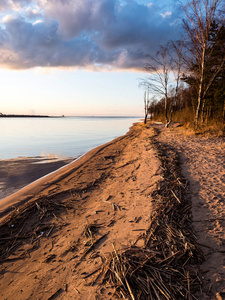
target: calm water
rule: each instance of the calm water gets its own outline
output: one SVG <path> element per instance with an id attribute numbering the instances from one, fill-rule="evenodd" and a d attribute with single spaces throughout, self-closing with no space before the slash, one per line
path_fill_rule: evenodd
<path id="1" fill-rule="evenodd" d="M 32 157 L 40 156 L 45 157 L 76 157 L 83 154 L 96 146 L 103 144 L 117 137 L 126 133 L 133 122 L 138 122 L 140 118 L 100 117 L 66 117 L 64 118 L 0 118 L 1 137 L 0 146 L 0 159 L 5 159 L 21 157 L 21 156 Z"/>

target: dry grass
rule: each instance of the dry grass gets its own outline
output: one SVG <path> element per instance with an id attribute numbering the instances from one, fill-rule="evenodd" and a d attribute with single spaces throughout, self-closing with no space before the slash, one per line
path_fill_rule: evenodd
<path id="1" fill-rule="evenodd" d="M 222 122 L 219 122 L 214 120 L 214 121 L 209 122 L 207 125 L 199 126 L 200 127 L 196 130 L 196 134 L 198 134 L 206 136 L 212 136 L 221 137 L 225 136 L 225 125 L 222 124 Z"/>
<path id="2" fill-rule="evenodd" d="M 199 135 L 214 136 L 221 137 L 225 135 L 225 124 L 223 124 L 222 119 L 213 119 L 208 121 L 206 120 L 203 125 L 199 125 L 197 129 L 195 129 L 194 122 L 194 114 L 192 109 L 188 108 L 181 111 L 175 111 L 172 120 L 183 125 L 183 133 L 186 135 Z M 165 123 L 165 119 L 164 115 L 157 115 L 154 121 L 159 121 Z"/>

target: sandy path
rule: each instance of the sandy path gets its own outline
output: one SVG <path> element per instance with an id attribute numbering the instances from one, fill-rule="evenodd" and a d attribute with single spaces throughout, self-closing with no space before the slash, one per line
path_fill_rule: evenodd
<path id="1" fill-rule="evenodd" d="M 161 180 L 160 162 L 149 140 L 155 134 L 152 129 L 140 129 L 136 128 L 125 136 L 117 139 L 105 147 L 99 148 L 97 155 L 88 156 L 73 172 L 68 172 L 57 181 L 49 182 L 45 188 L 34 194 L 27 204 L 37 202 L 41 199 L 63 203 L 59 210 L 49 211 L 44 209 L 40 203 L 33 212 L 15 224 L 15 218 L 6 226 L 6 242 L 8 238 L 8 232 L 16 232 L 18 237 L 13 246 L 18 242 L 16 249 L 1 265 L 0 295 L 1 299 L 93 299 L 96 292 L 101 293 L 102 299 L 111 299 L 110 289 L 98 291 L 98 285 L 87 285 L 94 277 L 89 275 L 101 265 L 100 257 L 113 249 L 113 244 L 118 249 L 122 249 L 134 243 L 148 228 L 152 208 L 151 193 L 156 187 L 157 182 Z M 24 206 L 22 205 L 17 210 L 21 215 Z M 94 247 L 90 249 L 91 241 L 97 241 Z M 144 240 L 140 239 L 137 244 L 142 245 Z M 19 197 L 23 198 L 22 194 L 18 193 Z"/>
<path id="2" fill-rule="evenodd" d="M 181 159 L 181 163 L 183 174 L 190 183 L 190 195 L 192 202 L 193 225 L 196 232 L 198 242 L 203 245 L 201 247 L 205 255 L 205 262 L 200 266 L 205 280 L 212 292 L 212 299 L 225 299 L 225 138 L 220 138 L 188 136 L 183 135 L 181 129 L 177 128 L 167 129 L 160 128 L 161 132 L 158 138 L 160 142 L 173 147 L 178 152 Z"/>

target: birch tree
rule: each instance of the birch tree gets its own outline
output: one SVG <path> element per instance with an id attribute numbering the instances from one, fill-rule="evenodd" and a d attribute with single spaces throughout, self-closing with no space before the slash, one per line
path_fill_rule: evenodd
<path id="1" fill-rule="evenodd" d="M 204 100 L 207 93 L 211 85 L 224 64 L 224 57 L 221 64 L 212 70 L 211 77 L 206 85 L 204 81 L 205 77 L 205 71 L 207 63 L 207 59 L 209 59 L 210 55 L 209 51 L 210 45 L 210 33 L 211 27 L 215 19 L 217 10 L 221 0 L 191 0 L 185 5 L 181 4 L 186 17 L 186 19 L 183 19 L 183 25 L 187 35 L 188 39 L 188 43 L 186 43 L 186 49 L 188 54 L 185 60 L 194 77 L 197 84 L 197 105 L 195 113 L 195 117 L 194 122 L 197 128 L 201 109 L 204 108 Z M 193 69 L 193 64 L 195 66 Z"/>

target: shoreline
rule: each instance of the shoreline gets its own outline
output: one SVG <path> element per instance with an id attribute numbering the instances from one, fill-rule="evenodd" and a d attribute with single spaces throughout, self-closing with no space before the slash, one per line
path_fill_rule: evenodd
<path id="1" fill-rule="evenodd" d="M 24 188 L 30 184 L 47 175 L 58 170 L 66 165 L 77 158 L 53 158 L 31 157 L 17 157 L 19 158 L 7 159 L 0 159 L 0 203 L 5 198 Z"/>
<path id="2" fill-rule="evenodd" d="M 97 149 L 114 142 L 114 140 L 120 139 L 128 133 L 131 127 L 141 122 L 139 121 L 132 124 L 129 128 L 128 132 L 121 136 L 119 136 L 105 143 L 95 147 L 74 158 L 70 157 L 66 157 L 60 158 L 56 157 L 48 158 L 42 158 L 41 156 L 33 157 L 21 157 L 4 159 L 0 159 L 0 222 L 2 217 L 6 214 L 4 211 L 10 212 L 10 207 L 7 208 L 7 202 L 11 200 L 18 191 L 19 195 L 33 187 L 39 184 L 39 180 L 43 179 L 44 181 L 48 176 L 51 177 L 56 173 L 68 165 L 77 161 L 85 156 L 90 152 L 95 152 L 95 149 Z M 125 116 L 112 116 L 109 118 L 132 118 Z M 15 174 L 18 168 L 23 169 L 19 174 Z M 16 205 L 17 201 L 12 201 L 11 205 Z M 108 118 L 110 117 L 102 116 L 100 118 Z M 88 116 L 86 118 L 95 118 L 95 117 Z M 28 170 L 31 166 L 32 171 Z M 83 118 L 82 116 L 78 116 L 78 118 Z M 27 174 L 25 173 L 29 173 L 29 179 Z M 24 199 L 20 202 L 24 203 Z M 11 177 L 10 173 L 14 174 Z M 0 116 L 6 116 L 5 114 Z M 99 118 L 97 115 L 96 118 Z"/>
<path id="3" fill-rule="evenodd" d="M 209 197 L 202 198 L 194 183 L 198 179 L 202 189 L 201 193 L 208 193 L 198 174 L 195 179 L 195 170 L 189 172 L 189 166 L 206 171 L 200 157 L 206 157 L 205 151 L 209 157 L 208 165 L 213 162 L 210 156 L 219 155 L 216 159 L 222 159 L 222 142 L 207 140 L 196 137 L 187 137 L 179 133 L 179 128 L 164 129 L 162 124 L 147 128 L 140 124 L 135 124 L 127 134 L 92 150 L 81 158 L 45 180 L 22 192 L 17 192 L 10 200 L 16 199 L 20 205 L 2 219 L 0 227 L 2 241 L 0 245 L 1 275 L 0 285 L 2 298 L 8 299 L 15 297 L 19 300 L 35 297 L 45 300 L 55 296 L 59 299 L 93 299 L 93 295 L 102 299 L 110 299 L 115 291 L 112 281 L 110 289 L 103 284 L 108 275 L 103 266 L 115 265 L 118 256 L 121 262 L 130 258 L 135 251 L 135 257 L 144 257 L 144 264 L 148 259 L 150 265 L 154 265 L 158 258 L 159 264 L 154 266 L 159 270 L 162 266 L 161 261 L 166 260 L 167 270 L 170 263 L 173 270 L 178 267 L 178 273 L 172 271 L 171 276 L 175 276 L 174 282 L 179 282 L 184 292 L 188 283 L 195 282 L 194 286 L 190 285 L 190 290 L 186 291 L 191 298 L 195 290 L 200 291 L 195 285 L 199 280 L 203 282 L 203 295 L 198 294 L 197 299 L 222 299 L 224 293 L 221 264 L 221 254 L 225 250 L 222 241 L 223 229 L 220 233 L 213 220 L 207 220 L 215 230 L 208 230 L 204 225 L 206 214 L 203 205 L 209 205 L 208 201 L 214 201 Z M 131 288 L 135 294 L 137 284 L 126 289 L 128 277 L 123 279 L 123 271 L 120 275 L 123 282 L 121 291 L 129 298 Z M 186 160 L 189 155 L 194 155 L 199 146 L 204 147 L 198 154 L 193 166 Z M 181 171 L 184 177 L 189 179 L 191 189 L 187 192 L 187 185 L 179 175 Z M 196 279 L 192 270 L 199 267 L 201 272 Z M 211 244 L 214 233 L 221 243 Z M 219 174 L 213 169 L 214 175 L 219 177 L 224 168 L 220 165 Z M 207 258 L 201 266 L 202 256 L 199 246 Z M 197 243 L 192 233 L 192 224 L 196 231 Z M 216 146 L 212 153 L 208 151 L 208 147 L 212 148 L 212 143 Z M 172 244 L 169 226 L 173 226 Z M 193 222 L 189 222 L 192 205 Z M 180 279 L 176 277 L 179 272 L 184 272 Z M 169 223 L 164 222 L 169 218 L 173 218 Z M 146 255 L 152 251 L 154 257 Z M 206 289 L 212 284 L 211 292 Z M 217 184 L 214 194 L 220 188 Z M 172 221 L 175 215 L 179 220 Z M 160 252 L 161 242 L 164 250 Z M 178 229 L 178 236 L 173 236 Z M 164 276 L 163 268 L 160 276 Z M 97 280 L 103 275 L 102 281 Z M 167 251 L 168 245 L 172 250 Z M 17 295 L 20 288 L 22 293 Z M 187 274 L 187 281 L 183 280 Z M 175 252 L 177 246 L 181 247 Z M 112 273 L 109 278 L 114 278 Z M 141 263 L 141 269 L 145 266 Z M 202 248 L 201 244 L 207 246 Z M 216 248 L 211 252 L 212 247 Z"/>
<path id="4" fill-rule="evenodd" d="M 7 200 L 17 201 L 21 204 L 1 220 L 0 232 L 3 243 L 0 242 L 0 259 L 3 263 L 0 270 L 2 275 L 0 282 L 1 297 L 11 299 L 15 297 L 22 300 L 33 296 L 43 299 L 48 299 L 59 290 L 66 278 L 67 292 L 66 298 L 77 299 L 92 299 L 96 287 L 86 287 L 82 272 L 92 272 L 101 262 L 99 255 L 89 260 L 92 251 L 88 251 L 89 247 L 93 247 L 94 252 L 100 250 L 106 253 L 112 249 L 112 244 L 119 248 L 132 244 L 148 227 L 152 203 L 148 197 L 155 188 L 160 178 L 160 164 L 154 150 L 144 138 L 155 134 L 152 130 L 143 131 L 141 125 L 134 125 L 127 134 L 91 151 L 75 162 L 65 168 L 52 177 L 26 191 L 20 191 Z M 12 247 L 14 233 L 16 237 L 16 249 Z M 144 242 L 141 238 L 136 245 L 142 246 Z M 57 269 L 62 267 L 62 259 L 64 271 L 58 273 Z M 22 287 L 22 293 L 18 294 L 18 286 Z M 79 292 L 74 291 L 74 281 Z M 19 273 L 12 270 L 19 268 Z M 25 200 L 23 205 L 20 200 Z M 6 238 L 10 233 L 10 239 Z M 89 244 L 94 242 L 95 246 Z M 12 282 L 9 287 L 8 282 Z M 71 271 L 75 268 L 76 272 Z"/>
<path id="5" fill-rule="evenodd" d="M 8 115 L 0 114 L 0 118 L 48 118 L 51 116 L 45 115 L 12 115 L 14 114 L 10 115 L 10 114 Z"/>
<path id="6" fill-rule="evenodd" d="M 126 134 L 118 137 L 104 144 L 98 146 L 92 149 L 80 156 L 74 159 L 69 159 L 71 158 L 61 160 L 63 165 L 61 167 L 57 168 L 51 172 L 47 172 L 42 176 L 38 175 L 36 179 L 26 184 L 12 193 L 1 199 L 0 200 L 0 223 L 8 213 L 16 208 L 21 204 L 23 204 L 31 198 L 33 194 L 40 192 L 49 186 L 56 183 L 76 170 L 99 152 L 105 148 L 113 144 L 118 141 L 123 140 L 130 132 L 131 128 L 139 123 L 134 123 Z M 33 158 L 31 157 L 24 160 L 22 157 L 22 162 L 29 163 L 31 158 L 31 163 Z M 34 172 L 36 172 L 38 168 L 34 168 Z M 2 160 L 3 163 L 9 160 Z M 14 159 L 11 160 L 14 161 Z M 66 162 L 69 161 L 69 163 Z"/>

